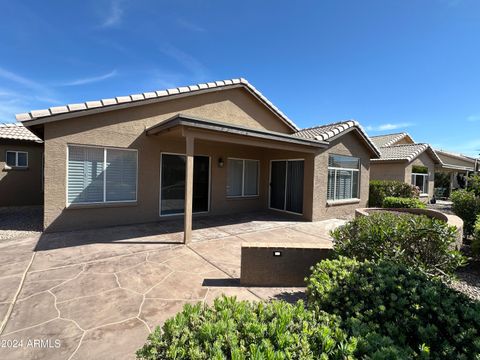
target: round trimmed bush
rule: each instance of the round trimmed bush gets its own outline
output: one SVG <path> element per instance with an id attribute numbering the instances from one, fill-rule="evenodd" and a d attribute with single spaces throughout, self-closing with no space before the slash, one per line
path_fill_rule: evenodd
<path id="1" fill-rule="evenodd" d="M 351 359 L 356 347 L 356 339 L 348 336 L 340 329 L 337 317 L 321 312 L 306 310 L 302 302 L 293 305 L 280 301 L 251 303 L 246 301 L 238 301 L 234 298 L 221 297 L 215 300 L 213 306 L 201 305 L 185 305 L 184 309 L 173 318 L 166 321 L 162 329 L 158 327 L 149 337 L 144 347 L 137 352 L 137 356 L 142 359 L 230 359 L 234 360 L 249 359 Z"/>
<path id="2" fill-rule="evenodd" d="M 400 213 L 380 212 L 365 216 L 359 217 L 332 231 L 331 234 L 334 240 L 334 254 L 364 260 L 371 260 L 386 259 L 405 264 L 423 272 L 430 276 L 439 276 L 444 277 L 454 273 L 456 269 L 466 263 L 465 257 L 458 251 L 454 250 L 456 238 L 456 228 L 449 225 L 442 221 L 425 216 Z"/>
<path id="3" fill-rule="evenodd" d="M 386 261 L 376 263 L 340 257 L 334 260 L 325 260 L 315 266 L 307 284 L 309 306 L 315 309 L 319 308 L 342 318 L 342 328 L 359 339 L 357 347 L 356 355 L 372 358 L 410 358 L 453 359 L 480 359 L 480 304 L 451 289 L 439 280 L 429 278 L 423 274 L 400 264 Z"/>

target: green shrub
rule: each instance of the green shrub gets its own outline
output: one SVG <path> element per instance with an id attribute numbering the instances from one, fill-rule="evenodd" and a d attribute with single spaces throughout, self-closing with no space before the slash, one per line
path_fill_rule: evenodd
<path id="1" fill-rule="evenodd" d="M 387 212 L 377 212 L 367 216 L 359 217 L 332 231 L 331 234 L 334 240 L 334 253 L 341 256 L 345 256 L 361 260 L 369 260 L 386 259 L 401 263 L 419 270 L 430 276 L 443 276 L 452 274 L 460 266 L 465 264 L 465 259 L 460 252 L 454 250 L 456 228 L 449 226 L 444 222 L 421 215 L 403 214 Z"/>
<path id="2" fill-rule="evenodd" d="M 476 174 L 473 174 L 468 177 L 467 188 L 469 191 L 473 191 L 477 197 L 480 197 L 480 175 Z"/>
<path id="3" fill-rule="evenodd" d="M 472 242 L 472 246 L 473 252 L 477 255 L 479 255 L 480 253 L 480 215 L 478 215 L 475 223 L 474 230 L 474 237 Z"/>
<path id="4" fill-rule="evenodd" d="M 137 352 L 137 356 L 142 359 L 282 359 L 347 359 L 351 357 L 356 348 L 356 339 L 348 336 L 338 327 L 339 319 L 326 313 L 305 310 L 302 301 L 294 305 L 278 301 L 267 303 L 252 303 L 224 297 L 216 299 L 212 307 L 204 305 L 185 305 L 184 309 L 173 318 L 166 321 L 162 330 L 158 327 L 148 338 L 147 344 Z"/>
<path id="5" fill-rule="evenodd" d="M 393 262 L 383 261 L 376 263 L 367 261 L 363 262 L 343 257 L 335 260 L 325 260 L 316 265 L 307 283 L 308 306 L 314 309 L 318 308 L 341 317 L 343 329 L 358 339 L 356 354 L 359 358 L 392 359 L 420 358 L 441 359 L 480 359 L 480 304 L 453 290 L 437 279 L 432 279 L 415 270 Z"/>
<path id="6" fill-rule="evenodd" d="M 462 190 L 456 190 L 451 194 L 452 208 L 453 212 L 458 216 L 464 221 L 464 234 L 467 236 L 472 235 L 475 222 L 477 216 L 480 212 L 480 198 L 476 197 L 474 193 L 470 191 Z"/>
<path id="7" fill-rule="evenodd" d="M 369 207 L 381 207 L 383 203 L 385 197 L 396 197 L 411 198 L 418 197 L 419 193 L 417 188 L 415 186 L 399 181 L 375 180 L 371 180 L 369 187 Z"/>
<path id="8" fill-rule="evenodd" d="M 419 208 L 423 209 L 426 208 L 426 204 L 421 201 L 421 200 L 414 198 L 389 197 L 385 197 L 382 206 L 384 208 Z"/>

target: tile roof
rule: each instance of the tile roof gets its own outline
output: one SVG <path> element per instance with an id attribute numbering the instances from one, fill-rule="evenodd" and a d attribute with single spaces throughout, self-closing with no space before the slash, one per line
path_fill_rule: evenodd
<path id="1" fill-rule="evenodd" d="M 57 115 L 72 113 L 78 113 L 89 110 L 116 106 L 121 104 L 134 103 L 155 99 L 159 99 L 181 94 L 189 94 L 200 93 L 213 90 L 220 90 L 235 87 L 243 86 L 261 100 L 266 106 L 286 123 L 294 130 L 298 130 L 298 127 L 281 111 L 272 103 L 258 90 L 244 78 L 237 78 L 235 79 L 225 80 L 180 87 L 157 91 L 148 92 L 99 100 L 53 107 L 47 109 L 35 110 L 25 113 L 16 114 L 17 121 L 29 121 L 39 119 L 43 119 Z"/>
<path id="2" fill-rule="evenodd" d="M 42 143 L 42 140 L 35 135 L 26 128 L 23 124 L 19 123 L 0 123 L 0 139 L 12 139 L 17 140 L 32 141 Z"/>
<path id="3" fill-rule="evenodd" d="M 408 144 L 394 145 L 380 148 L 381 153 L 381 157 L 378 159 L 372 159 L 372 161 L 400 161 L 405 160 L 409 162 L 413 160 L 418 156 L 425 151 L 428 151 L 436 163 L 443 163 L 440 159 L 430 146 L 430 145 L 423 143 L 416 144 Z"/>
<path id="4" fill-rule="evenodd" d="M 434 150 L 436 153 L 445 154 L 445 155 L 460 159 L 461 160 L 468 161 L 474 163 L 476 159 L 473 157 L 469 156 L 459 153 L 452 152 L 441 149 L 434 149 Z"/>
<path id="5" fill-rule="evenodd" d="M 406 137 L 412 138 L 407 133 L 403 132 L 401 133 L 388 134 L 382 135 L 372 136 L 370 137 L 373 142 L 379 147 L 386 147 L 392 145 Z"/>
<path id="6" fill-rule="evenodd" d="M 292 136 L 294 136 L 306 139 L 310 139 L 327 141 L 348 130 L 352 128 L 356 128 L 365 139 L 368 144 L 377 155 L 380 155 L 380 151 L 377 147 L 371 140 L 358 122 L 354 120 L 349 120 L 323 125 L 317 126 L 299 130 Z"/>

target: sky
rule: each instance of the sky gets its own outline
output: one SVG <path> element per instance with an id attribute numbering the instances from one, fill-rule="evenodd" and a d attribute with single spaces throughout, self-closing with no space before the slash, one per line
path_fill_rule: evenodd
<path id="1" fill-rule="evenodd" d="M 480 0 L 324 0 L 306 1 L 260 0 L 252 1 L 194 0 L 99 0 L 67 1 L 63 0 L 23 1 L 0 0 L 0 122 L 14 122 L 16 113 L 61 105 L 243 76 L 302 128 L 349 119 L 358 120 L 370 135 L 407 131 L 418 142 L 426 142 L 436 147 L 473 156 L 480 154 Z"/>

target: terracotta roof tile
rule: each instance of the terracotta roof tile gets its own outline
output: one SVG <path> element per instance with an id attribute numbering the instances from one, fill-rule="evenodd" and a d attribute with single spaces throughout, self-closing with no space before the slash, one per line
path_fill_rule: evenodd
<path id="1" fill-rule="evenodd" d="M 17 140 L 32 141 L 42 143 L 42 140 L 35 135 L 20 123 L 6 123 L 4 124 L 0 123 L 0 139 L 12 139 Z"/>
<path id="2" fill-rule="evenodd" d="M 16 115 L 17 121 L 28 121 L 45 118 L 62 113 L 70 113 L 79 112 L 93 108 L 98 108 L 133 102 L 138 102 L 150 99 L 180 94 L 193 93 L 213 88 L 223 89 L 232 86 L 242 85 L 246 88 L 262 101 L 266 106 L 286 123 L 294 130 L 298 130 L 298 127 L 282 112 L 274 105 L 259 91 L 245 79 L 241 78 L 197 84 L 152 92 L 122 96 L 110 99 L 105 99 L 77 104 L 70 104 L 63 107 L 58 107 L 31 111 L 26 113 L 21 113 Z"/>

